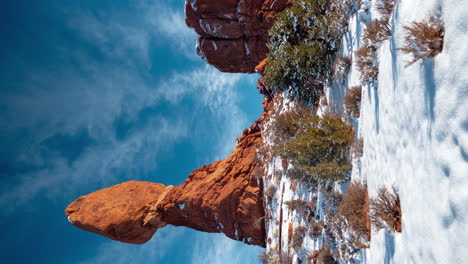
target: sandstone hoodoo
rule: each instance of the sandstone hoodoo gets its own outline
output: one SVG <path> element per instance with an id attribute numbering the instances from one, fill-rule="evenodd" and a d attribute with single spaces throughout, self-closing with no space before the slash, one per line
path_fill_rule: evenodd
<path id="1" fill-rule="evenodd" d="M 263 143 L 259 126 L 268 114 L 266 109 L 261 117 L 237 139 L 237 145 L 228 158 L 194 170 L 188 177 L 185 182 L 177 186 L 164 186 L 163 184 L 137 181 L 130 181 L 97 191 L 79 198 L 67 207 L 65 213 L 72 224 L 87 231 L 94 232 L 112 239 L 128 243 L 142 244 L 148 241 L 158 229 L 168 225 L 183 226 L 206 232 L 223 233 L 230 238 L 249 244 L 265 247 L 265 237 L 264 212 L 262 182 L 263 166 L 258 156 L 257 151 Z M 265 109 L 270 104 L 265 100 Z"/>
<path id="2" fill-rule="evenodd" d="M 203 59 L 223 72 L 255 73 L 255 67 L 266 57 L 267 51 L 266 42 L 268 38 L 268 30 L 272 26 L 275 14 L 284 9 L 290 4 L 291 0 L 228 0 L 224 1 L 214 0 L 187 0 L 185 4 L 186 16 L 186 22 L 188 26 L 192 28 L 200 35 L 197 41 L 197 52 Z"/>

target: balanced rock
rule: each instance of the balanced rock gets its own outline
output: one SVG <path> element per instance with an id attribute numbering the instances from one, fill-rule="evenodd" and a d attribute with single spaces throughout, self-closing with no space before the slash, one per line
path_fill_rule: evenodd
<path id="1" fill-rule="evenodd" d="M 115 240 L 128 243 L 141 244 L 147 242 L 158 229 L 167 225 L 182 226 L 205 232 L 223 233 L 230 238 L 246 243 L 265 247 L 265 232 L 262 181 L 264 170 L 261 160 L 258 156 L 257 151 L 263 143 L 259 125 L 268 117 L 268 109 L 272 104 L 266 99 L 264 104 L 265 110 L 261 117 L 237 139 L 237 145 L 228 158 L 194 170 L 188 177 L 185 182 L 177 186 L 166 186 L 158 183 L 135 181 L 130 181 L 115 185 L 78 198 L 66 208 L 65 213 L 72 224 L 87 231 L 94 232 Z"/>

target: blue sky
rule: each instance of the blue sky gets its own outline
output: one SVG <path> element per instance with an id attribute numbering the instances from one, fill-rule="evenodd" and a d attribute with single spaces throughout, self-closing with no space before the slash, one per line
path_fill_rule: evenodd
<path id="1" fill-rule="evenodd" d="M 0 120 L 0 209 L 1 246 L 0 259 L 5 263 L 256 263 L 255 257 L 262 249 L 230 240 L 221 234 L 205 234 L 185 228 L 167 227 L 158 231 L 151 241 L 141 246 L 123 244 L 78 229 L 68 223 L 64 214 L 65 207 L 81 195 L 128 180 L 144 180 L 176 185 L 182 183 L 191 171 L 200 166 L 226 157 L 233 148 L 235 140 L 261 113 L 261 98 L 254 87 L 258 76 L 221 73 L 201 60 L 194 51 L 195 33 L 184 25 L 183 1 L 47 0 L 40 1 L 6 0 L 0 4 Z"/>

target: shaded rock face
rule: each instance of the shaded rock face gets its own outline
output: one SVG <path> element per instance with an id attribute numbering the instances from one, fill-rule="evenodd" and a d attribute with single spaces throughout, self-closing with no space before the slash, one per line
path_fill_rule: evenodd
<path id="1" fill-rule="evenodd" d="M 265 227 L 263 219 L 264 214 L 262 182 L 263 167 L 256 151 L 263 145 L 259 124 L 268 117 L 266 110 L 260 118 L 237 139 L 237 145 L 228 158 L 194 170 L 188 177 L 184 183 L 178 186 L 164 186 L 163 184 L 137 181 L 130 181 L 97 191 L 79 198 L 68 206 L 65 212 L 72 224 L 87 231 L 94 232 L 112 239 L 128 243 L 142 244 L 149 240 L 158 229 L 168 225 L 183 226 L 206 232 L 212 232 L 223 233 L 230 238 L 249 244 L 265 247 Z M 265 100 L 265 108 L 272 105 Z"/>
<path id="2" fill-rule="evenodd" d="M 275 14 L 284 9 L 290 4 L 291 0 L 186 0 L 185 6 L 186 18 L 186 24 L 193 29 L 200 35 L 197 41 L 197 52 L 203 59 L 223 72 L 255 73 L 255 66 L 266 57 L 267 51 L 266 42 L 268 38 L 268 30 L 272 26 Z"/>

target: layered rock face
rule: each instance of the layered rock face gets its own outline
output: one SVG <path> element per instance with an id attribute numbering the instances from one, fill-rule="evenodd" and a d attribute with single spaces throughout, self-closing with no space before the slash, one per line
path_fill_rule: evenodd
<path id="1" fill-rule="evenodd" d="M 168 225 L 183 226 L 206 232 L 214 232 L 223 233 L 230 238 L 254 245 L 265 247 L 265 228 L 263 218 L 264 214 L 262 182 L 263 168 L 262 164 L 258 157 L 257 150 L 263 144 L 259 124 L 267 117 L 267 110 L 255 124 L 244 130 L 243 135 L 238 138 L 236 147 L 227 159 L 215 162 L 197 169 L 190 174 L 184 183 L 178 186 L 166 186 L 157 183 L 134 181 L 130 181 L 97 191 L 79 198 L 68 206 L 65 212 L 72 224 L 82 229 L 100 234 L 112 239 L 128 243 L 142 244 L 149 240 L 158 229 Z M 271 105 L 266 101 L 265 108 Z"/>
<path id="2" fill-rule="evenodd" d="M 283 10 L 290 4 L 291 0 L 186 0 L 185 8 L 186 12 L 186 22 L 189 27 L 193 28 L 200 35 L 197 41 L 197 52 L 203 59 L 223 72 L 255 73 L 255 66 L 266 57 L 267 51 L 266 42 L 268 38 L 268 30 L 272 25 L 276 13 Z"/>

